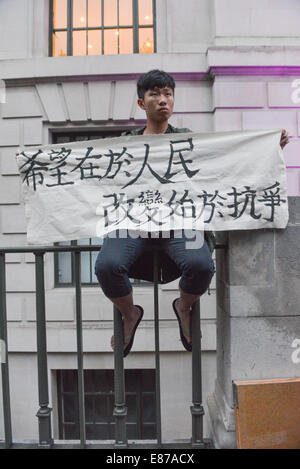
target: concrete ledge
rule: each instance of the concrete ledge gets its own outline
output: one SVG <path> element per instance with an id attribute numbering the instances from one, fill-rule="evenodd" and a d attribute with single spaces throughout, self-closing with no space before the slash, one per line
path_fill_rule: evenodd
<path id="1" fill-rule="evenodd" d="M 24 80 L 35 78 L 43 78 L 48 82 L 57 77 L 65 78 L 76 77 L 82 81 L 83 78 L 100 80 L 101 78 L 105 80 L 112 76 L 120 78 L 131 79 L 135 79 L 142 73 L 146 72 L 150 69 L 157 68 L 163 69 L 175 74 L 177 80 L 181 75 L 194 74 L 198 74 L 198 78 L 207 71 L 206 58 L 204 53 L 183 53 L 179 54 L 130 54 L 94 56 L 49 57 L 14 60 L 1 60 L 1 79 L 8 80 Z M 178 73 L 178 63 L 181 63 L 181 69 L 185 73 Z"/>
<path id="2" fill-rule="evenodd" d="M 230 408 L 223 398 L 217 382 L 216 383 L 216 390 L 207 398 L 208 416 L 208 425 L 213 443 L 216 449 L 236 449 L 236 438 L 234 416 L 234 410 Z"/>

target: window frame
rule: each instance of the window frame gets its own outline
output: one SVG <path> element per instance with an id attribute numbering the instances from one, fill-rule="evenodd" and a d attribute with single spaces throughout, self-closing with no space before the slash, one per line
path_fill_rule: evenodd
<path id="1" fill-rule="evenodd" d="M 126 425 L 129 432 L 131 427 L 136 427 L 136 434 L 133 439 L 150 439 L 145 436 L 146 428 L 152 427 L 153 434 L 151 439 L 157 439 L 156 406 L 155 377 L 155 368 L 145 369 L 139 368 L 133 369 L 125 370 L 125 398 L 127 409 L 136 410 L 136 420 L 131 421 L 127 419 Z M 67 440 L 65 432 L 68 425 L 73 426 L 78 433 L 79 439 L 79 412 L 78 389 L 78 371 L 73 369 L 60 369 L 56 370 L 57 388 L 57 412 L 59 436 L 59 440 Z M 86 417 L 86 424 L 94 427 L 98 424 L 102 424 L 111 435 L 109 439 L 113 438 L 115 423 L 113 416 L 114 402 L 114 391 L 113 387 L 114 375 L 114 370 L 110 369 L 93 369 L 89 370 L 84 370 L 84 401 L 88 397 L 94 398 L 99 396 L 106 400 L 106 414 L 108 420 L 100 422 L 96 422 L 96 418 L 95 407 L 93 407 L 93 418 L 90 422 Z M 69 394 L 74 400 L 74 421 L 65 421 L 65 414 L 64 416 L 65 405 L 64 400 Z M 143 398 L 150 397 L 152 404 L 151 408 L 153 413 L 154 420 L 148 420 L 143 413 Z M 88 390 L 88 379 L 96 380 L 100 383 L 105 381 L 104 389 L 92 390 Z M 64 389 L 64 380 L 69 375 L 69 385 L 71 380 L 74 388 L 68 390 Z M 151 390 L 147 389 L 146 381 L 151 379 L 153 386 Z M 130 401 L 132 397 L 136 397 L 136 407 L 132 407 Z"/>
<path id="2" fill-rule="evenodd" d="M 132 0 L 132 17 L 133 25 L 128 25 L 104 26 L 103 20 L 104 16 L 103 14 L 104 10 L 104 0 L 101 0 L 101 9 L 102 13 L 101 18 L 101 27 L 79 27 L 73 28 L 73 0 L 67 0 L 67 28 L 53 28 L 53 0 L 49 0 L 49 57 L 57 57 L 53 55 L 53 31 L 67 31 L 67 56 L 73 56 L 72 31 L 87 31 L 100 30 L 102 35 L 101 54 L 95 54 L 98 55 L 106 55 L 104 52 L 104 31 L 111 29 L 122 29 L 127 29 L 129 28 L 133 30 L 133 54 L 139 54 L 139 28 L 153 28 L 153 53 L 157 53 L 156 15 L 156 0 L 152 0 L 152 5 L 153 23 L 150 25 L 139 25 L 138 6 L 138 0 Z M 86 49 L 86 56 L 88 56 L 88 43 Z M 119 50 L 115 55 L 120 55 Z M 87 11 L 88 9 L 88 1 L 87 3 Z"/>

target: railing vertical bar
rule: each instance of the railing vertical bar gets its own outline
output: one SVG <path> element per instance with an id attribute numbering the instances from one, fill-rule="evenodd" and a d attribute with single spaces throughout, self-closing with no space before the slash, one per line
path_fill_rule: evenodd
<path id="1" fill-rule="evenodd" d="M 193 406 L 191 406 L 192 422 L 192 446 L 203 446 L 203 420 L 204 410 L 202 404 L 202 382 L 201 359 L 201 341 L 200 318 L 200 301 L 198 298 L 192 307 L 192 342 L 193 346 L 192 351 L 192 398 Z"/>
<path id="2" fill-rule="evenodd" d="M 74 268 L 75 284 L 76 306 L 76 322 L 77 344 L 77 353 L 78 375 L 78 387 L 79 409 L 79 421 L 81 448 L 84 448 L 86 443 L 85 418 L 84 388 L 83 352 L 82 325 L 82 311 L 81 288 L 81 255 L 80 251 L 73 253 L 74 257 Z"/>
<path id="3" fill-rule="evenodd" d="M 47 347 L 46 336 L 45 296 L 44 273 L 44 252 L 35 252 L 35 270 L 36 292 L 36 309 L 37 343 L 38 378 L 39 400 L 40 407 L 36 415 L 39 420 L 39 445 L 45 447 L 51 447 L 53 443 L 51 428 L 51 413 L 52 409 L 48 407 L 49 402 L 48 385 Z"/>
<path id="4" fill-rule="evenodd" d="M 6 302 L 6 281 L 5 258 L 5 253 L 0 252 L 0 352 L 1 366 L 2 386 L 3 408 L 4 423 L 5 443 L 5 448 L 9 448 L 12 443 L 12 436 L 11 413 L 10 400 L 9 377 L 8 352 L 7 341 L 7 325 Z"/>
<path id="5" fill-rule="evenodd" d="M 158 269 L 158 251 L 156 248 L 154 251 L 154 317 L 155 339 L 155 364 L 156 372 L 155 370 L 156 382 L 156 422 L 157 444 L 160 445 L 162 444 L 161 419 L 161 405 L 160 382 L 160 365 L 159 342 L 159 312 L 158 289 L 159 274 Z"/>
<path id="6" fill-rule="evenodd" d="M 128 442 L 127 440 L 126 423 L 127 409 L 125 401 L 125 387 L 124 364 L 123 350 L 124 348 L 124 342 L 123 323 L 121 313 L 115 304 L 113 308 L 114 314 L 114 381 L 115 405 L 113 414 L 115 418 L 115 447 L 121 447 L 119 448 L 127 447 Z"/>

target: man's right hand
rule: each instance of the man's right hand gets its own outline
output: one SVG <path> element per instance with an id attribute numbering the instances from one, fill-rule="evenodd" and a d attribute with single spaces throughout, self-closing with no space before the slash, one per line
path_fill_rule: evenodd
<path id="1" fill-rule="evenodd" d="M 280 143 L 281 148 L 283 149 L 285 145 L 289 143 L 288 133 L 287 133 L 286 129 L 282 129 L 282 131 Z"/>

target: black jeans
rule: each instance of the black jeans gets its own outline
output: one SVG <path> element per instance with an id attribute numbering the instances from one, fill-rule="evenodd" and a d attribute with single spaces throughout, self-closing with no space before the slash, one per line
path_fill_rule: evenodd
<path id="1" fill-rule="evenodd" d="M 191 237 L 186 237 L 184 230 L 179 237 L 155 239 L 141 237 L 133 238 L 129 236 L 125 238 L 118 237 L 114 238 L 108 236 L 104 240 L 102 248 L 97 257 L 95 265 L 95 274 L 104 293 L 108 298 L 114 298 L 126 296 L 132 291 L 132 286 L 129 280 L 128 274 L 130 267 L 142 254 L 145 249 L 154 242 L 159 242 L 166 253 L 177 265 L 182 275 L 179 284 L 180 288 L 186 293 L 197 295 L 202 295 L 208 288 L 215 271 L 214 264 L 210 251 L 205 241 L 201 242 L 197 248 Z"/>

